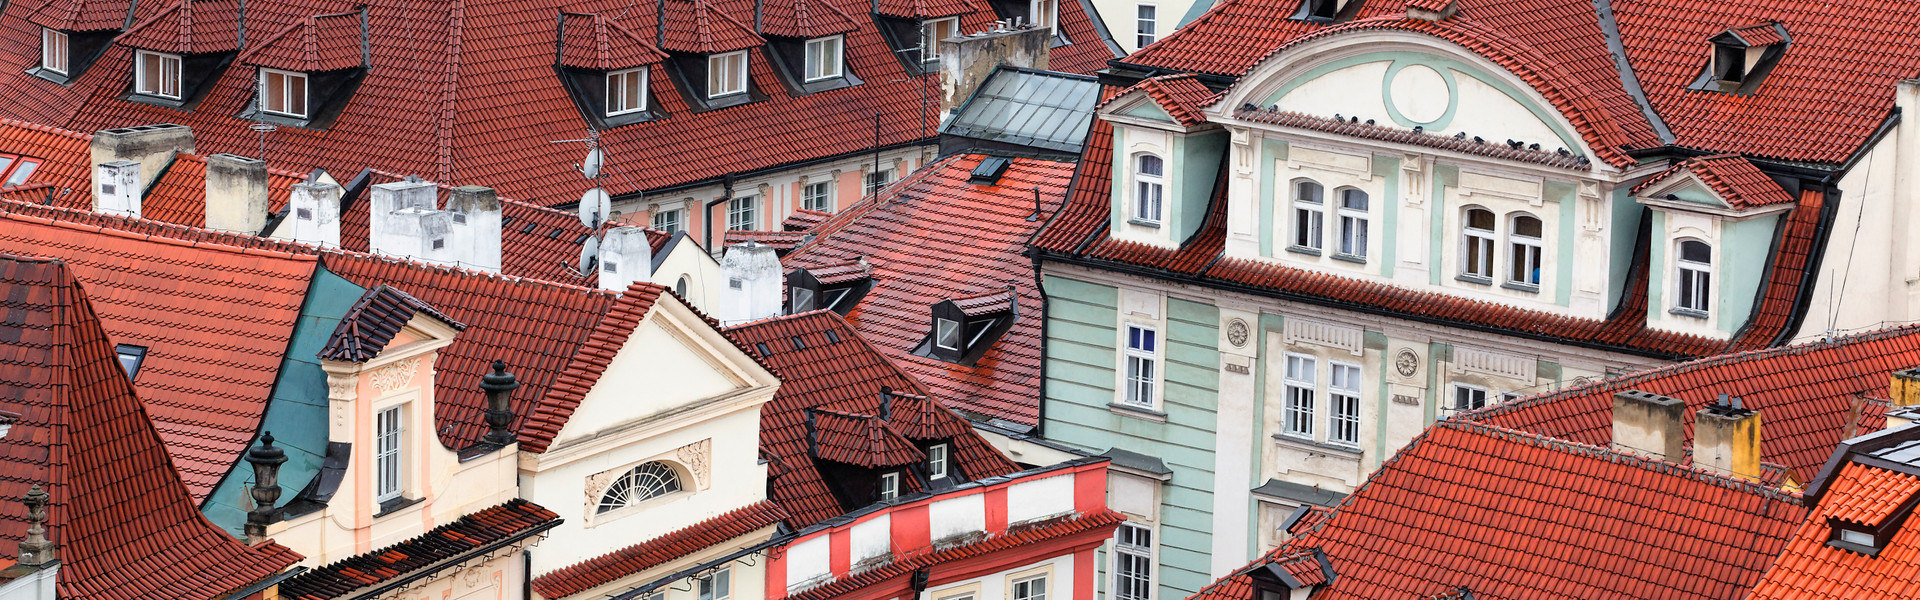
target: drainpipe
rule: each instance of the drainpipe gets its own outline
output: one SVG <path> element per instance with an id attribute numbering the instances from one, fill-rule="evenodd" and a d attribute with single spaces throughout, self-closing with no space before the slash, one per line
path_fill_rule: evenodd
<path id="1" fill-rule="evenodd" d="M 712 241 L 714 226 L 712 215 L 712 208 L 733 198 L 734 177 L 732 173 L 728 173 L 723 178 L 724 191 L 722 196 L 714 200 L 707 202 L 704 206 L 703 218 L 704 244 L 705 248 L 711 255 L 715 250 Z"/>

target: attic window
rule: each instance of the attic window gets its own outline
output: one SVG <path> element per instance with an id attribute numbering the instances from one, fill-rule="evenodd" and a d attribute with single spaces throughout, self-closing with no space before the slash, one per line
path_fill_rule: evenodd
<path id="1" fill-rule="evenodd" d="M 617 116 L 645 110 L 648 90 L 648 71 L 645 67 L 612 72 L 607 75 L 605 88 L 606 94 L 605 103 L 607 116 Z"/>
<path id="2" fill-rule="evenodd" d="M 6 154 L 0 154 L 0 187 L 9 187 L 22 184 L 35 172 L 42 161 L 36 158 Z"/>
<path id="3" fill-rule="evenodd" d="M 259 73 L 260 81 L 259 86 L 260 104 L 264 112 L 297 118 L 306 118 L 308 114 L 308 76 L 303 73 L 262 68 Z"/>
<path id="4" fill-rule="evenodd" d="M 1330 23 L 1337 22 L 1350 18 L 1356 13 L 1361 0 L 1302 0 L 1292 19 L 1320 23 Z"/>
<path id="5" fill-rule="evenodd" d="M 939 348 L 949 350 L 957 350 L 961 349 L 959 322 L 947 319 L 936 319 L 936 328 L 935 343 Z"/>
<path id="6" fill-rule="evenodd" d="M 1690 88 L 1697 90 L 1743 94 L 1752 93 L 1776 64 L 1791 41 L 1784 27 L 1777 23 L 1765 23 L 1744 27 L 1728 29 L 1710 38 L 1712 49 L 1705 67 Z"/>
<path id="7" fill-rule="evenodd" d="M 745 51 L 737 51 L 708 57 L 708 98 L 716 98 L 745 92 L 747 87 L 747 55 Z"/>
<path id="8" fill-rule="evenodd" d="M 945 361 L 969 365 L 980 358 L 1010 326 L 1017 311 L 1017 305 L 1013 290 L 1002 291 L 942 301 L 931 306 L 931 327 L 926 340 L 916 349 L 915 354 Z"/>
<path id="9" fill-rule="evenodd" d="M 756 350 L 763 356 L 770 356 L 771 354 L 770 350 L 765 343 L 756 343 L 755 346 Z"/>
<path id="10" fill-rule="evenodd" d="M 801 287 L 794 287 L 790 293 L 790 314 L 797 314 L 812 311 L 815 307 L 815 293 L 812 289 Z"/>
<path id="11" fill-rule="evenodd" d="M 130 379 L 134 378 L 139 370 L 147 352 L 147 347 L 124 344 L 116 345 L 116 352 L 119 363 Z"/>
<path id="12" fill-rule="evenodd" d="M 70 64 L 70 42 L 69 37 L 66 33 L 53 29 L 43 28 L 43 54 L 41 63 L 42 68 L 58 74 L 65 75 L 69 74 Z"/>
<path id="13" fill-rule="evenodd" d="M 135 90 L 138 94 L 176 100 L 181 99 L 181 56 L 151 52 L 140 50 L 137 54 L 135 79 L 136 83 Z"/>
<path id="14" fill-rule="evenodd" d="M 787 275 L 786 282 L 788 287 L 789 313 L 793 314 L 822 309 L 832 310 L 842 315 L 848 314 L 871 287 L 872 283 L 865 264 L 855 261 L 838 265 L 819 267 L 816 272 L 806 269 L 797 269 Z"/>
<path id="15" fill-rule="evenodd" d="M 1746 65 L 1745 56 L 1746 48 L 1731 45 L 1717 44 L 1715 48 L 1715 52 L 1713 65 L 1715 78 L 1720 81 L 1730 83 L 1741 83 L 1745 76 Z"/>

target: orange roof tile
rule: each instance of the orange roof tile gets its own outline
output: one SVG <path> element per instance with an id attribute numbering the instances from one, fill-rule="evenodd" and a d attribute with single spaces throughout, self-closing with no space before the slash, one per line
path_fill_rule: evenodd
<path id="1" fill-rule="evenodd" d="M 1147 78 L 1100 103 L 1096 109 L 1111 103 L 1114 99 L 1137 91 L 1145 94 L 1172 117 L 1176 123 L 1186 127 L 1192 127 L 1205 123 L 1206 119 L 1201 111 L 1215 99 L 1217 94 L 1200 83 L 1194 74 L 1166 75 Z"/>
<path id="2" fill-rule="evenodd" d="M 1920 489 L 1920 477 L 1850 462 L 1846 464 L 1790 543 L 1747 598 L 1754 600 L 1882 600 L 1909 599 L 1920 595 L 1920 583 L 1912 575 L 1920 570 L 1920 527 L 1910 521 L 1901 527 L 1874 557 L 1826 545 L 1833 535 L 1828 517 L 1874 525 Z"/>
<path id="3" fill-rule="evenodd" d="M 788 515 L 773 502 L 761 501 L 589 560 L 545 573 L 533 579 L 532 586 L 542 597 L 556 600 L 579 593 L 690 555 L 694 553 L 741 537 L 763 528 L 777 524 Z"/>
<path id="4" fill-rule="evenodd" d="M 1717 194 L 1735 208 L 1751 208 L 1794 203 L 1794 197 L 1746 159 L 1734 154 L 1724 154 L 1693 158 L 1677 162 L 1661 173 L 1632 188 L 1631 193 L 1636 195 L 1683 172 L 1692 173 L 1707 185 Z"/>
<path id="5" fill-rule="evenodd" d="M 236 58 L 240 63 L 308 73 L 344 69 L 364 66 L 363 43 L 368 32 L 363 27 L 365 15 L 359 11 L 311 16 L 293 22 L 251 45 Z"/>

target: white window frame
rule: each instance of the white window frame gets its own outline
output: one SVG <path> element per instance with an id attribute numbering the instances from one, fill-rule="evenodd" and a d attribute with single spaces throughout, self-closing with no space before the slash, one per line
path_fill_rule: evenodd
<path id="1" fill-rule="evenodd" d="M 375 411 L 374 428 L 373 483 L 374 499 L 377 504 L 400 498 L 404 490 L 405 466 L 404 462 L 406 405 L 402 403 Z"/>
<path id="2" fill-rule="evenodd" d="M 725 600 L 731 597 L 731 566 L 720 568 L 695 578 L 693 590 L 696 600 Z M 702 589 L 703 586 L 709 589 Z"/>
<path id="3" fill-rule="evenodd" d="M 811 82 L 842 77 L 844 73 L 844 34 L 807 40 L 803 49 L 804 59 L 804 77 L 806 82 Z M 815 47 L 821 48 L 821 60 L 816 63 Z M 830 46 L 832 53 L 831 61 L 826 60 L 825 54 Z"/>
<path id="4" fill-rule="evenodd" d="M 1317 401 L 1317 376 L 1318 356 L 1287 352 L 1283 354 L 1283 414 L 1282 433 L 1290 437 L 1312 440 L 1315 434 L 1314 422 L 1318 418 Z"/>
<path id="5" fill-rule="evenodd" d="M 758 195 L 749 195 L 731 198 L 727 204 L 727 231 L 752 231 L 756 225 L 758 209 Z"/>
<path id="6" fill-rule="evenodd" d="M 1151 527 L 1131 522 L 1122 522 L 1115 531 L 1112 600 L 1150 600 L 1153 592 L 1154 559 L 1153 550 L 1154 532 Z"/>
<path id="7" fill-rule="evenodd" d="M 936 444 L 929 447 L 927 452 L 929 479 L 941 479 L 949 476 L 949 464 L 950 446 L 946 444 Z"/>
<path id="8" fill-rule="evenodd" d="M 1327 442 L 1335 444 L 1358 447 L 1360 439 L 1361 425 L 1362 388 L 1364 384 L 1364 371 L 1360 364 L 1328 360 L 1330 368 L 1327 392 L 1329 408 Z"/>
<path id="9" fill-rule="evenodd" d="M 1341 188 L 1337 194 L 1339 202 L 1336 209 L 1339 217 L 1339 230 L 1340 238 L 1337 253 L 1344 256 L 1363 259 L 1368 256 L 1369 232 L 1369 219 L 1371 199 L 1366 191 L 1355 188 Z M 1349 207 L 1348 198 L 1358 195 L 1361 206 L 1357 208 Z"/>
<path id="10" fill-rule="evenodd" d="M 1541 273 L 1544 269 L 1543 253 L 1543 239 L 1546 226 L 1544 221 L 1529 213 L 1520 212 L 1509 215 L 1507 222 L 1508 258 L 1506 277 L 1508 283 L 1523 286 L 1539 287 L 1542 277 Z M 1533 219 L 1540 227 L 1542 236 L 1530 236 L 1519 233 L 1518 225 L 1521 218 Z M 1530 264 L 1537 265 L 1530 274 L 1530 279 L 1514 279 L 1513 270 L 1518 267 Z"/>
<path id="11" fill-rule="evenodd" d="M 647 110 L 647 101 L 650 90 L 650 76 L 648 67 L 636 68 L 609 72 L 605 79 L 606 92 L 605 99 L 606 116 L 615 116 L 639 112 Z M 624 78 L 635 77 L 639 79 L 638 97 L 631 99 L 624 97 L 628 88 L 624 83 Z M 621 81 L 621 85 L 616 85 L 616 81 Z"/>
<path id="12" fill-rule="evenodd" d="M 680 209 L 655 210 L 650 219 L 650 223 L 653 229 L 672 234 L 682 230 L 683 226 Z"/>
<path id="13" fill-rule="evenodd" d="M 1491 281 L 1497 270 L 1494 259 L 1497 250 L 1496 243 L 1497 232 L 1492 229 L 1481 229 L 1471 226 L 1471 216 L 1474 211 L 1483 211 L 1494 217 L 1496 229 L 1498 225 L 1498 215 L 1491 210 L 1483 207 L 1474 206 L 1466 208 L 1460 212 L 1461 217 L 1460 276 L 1481 280 Z M 1470 264 L 1471 255 L 1469 248 L 1478 245 L 1483 264 L 1478 265 Z M 1479 269 L 1484 267 L 1484 273 Z"/>
<path id="14" fill-rule="evenodd" d="M 1136 3 L 1136 49 L 1145 47 L 1152 44 L 1157 38 L 1157 27 L 1158 19 L 1157 4 L 1149 2 Z M 1143 15 L 1143 11 L 1152 11 L 1152 16 Z"/>
<path id="15" fill-rule="evenodd" d="M 178 55 L 137 50 L 135 60 L 135 93 L 142 95 L 178 100 L 182 98 L 182 57 Z M 147 56 L 157 57 L 161 69 L 160 78 L 152 89 L 148 89 Z M 167 67 L 170 63 L 172 68 L 171 79 L 172 89 L 170 94 L 166 88 Z"/>
<path id="16" fill-rule="evenodd" d="M 900 474 L 896 472 L 882 473 L 879 480 L 879 499 L 884 501 L 898 498 L 900 494 Z"/>
<path id="17" fill-rule="evenodd" d="M 708 81 L 707 98 L 712 99 L 744 93 L 748 86 L 748 75 L 750 67 L 747 52 L 743 50 L 708 56 Z M 723 64 L 732 65 L 726 73 L 729 77 L 724 82 L 719 78 L 717 66 Z M 715 83 L 723 83 L 728 85 L 718 87 Z"/>
<path id="18" fill-rule="evenodd" d="M 871 195 L 876 194 L 892 182 L 892 174 L 890 169 L 885 169 L 875 172 L 869 173 L 864 177 L 865 183 L 865 195 Z"/>
<path id="19" fill-rule="evenodd" d="M 1307 249 L 1317 252 L 1324 248 L 1324 219 L 1326 207 L 1326 189 L 1324 185 L 1312 180 L 1298 180 L 1293 183 L 1292 194 L 1293 215 L 1290 241 L 1291 247 Z M 1309 200 L 1301 193 L 1309 184 L 1319 191 L 1318 200 Z"/>
<path id="20" fill-rule="evenodd" d="M 921 58 L 922 62 L 932 62 L 938 60 L 941 40 L 958 35 L 958 17 L 953 17 L 941 18 L 922 21 Z M 941 32 L 943 28 L 950 32 L 943 36 Z"/>
<path id="21" fill-rule="evenodd" d="M 260 110 L 267 113 L 304 119 L 308 116 L 311 106 L 310 88 L 311 82 L 307 74 L 300 72 L 263 68 L 259 69 L 258 79 L 258 103 Z M 283 84 L 282 98 L 290 102 L 295 95 L 291 83 L 296 77 L 302 82 L 300 95 L 305 96 L 301 103 L 302 110 L 298 112 L 290 110 L 276 110 L 270 106 L 268 88 L 271 75 L 281 75 Z"/>
<path id="22" fill-rule="evenodd" d="M 1057 33 L 1057 26 L 1058 0 L 1032 0 L 1030 4 L 1030 12 L 1034 25 L 1046 27 L 1052 33 Z"/>
<path id="23" fill-rule="evenodd" d="M 1164 180 L 1166 169 L 1166 160 L 1155 154 L 1143 152 L 1135 155 L 1132 162 L 1135 183 L 1134 196 L 1135 218 L 1142 222 L 1157 225 L 1163 221 L 1164 207 Z M 1154 174 L 1147 173 L 1145 167 L 1149 158 L 1158 163 L 1160 173 Z"/>
<path id="24" fill-rule="evenodd" d="M 1012 600 L 1046 600 L 1051 590 L 1048 573 L 1028 577 L 1024 577 L 1011 581 L 1008 585 L 1007 599 Z M 1018 591 L 1022 585 L 1027 585 L 1027 592 L 1021 595 Z M 1040 590 L 1036 595 L 1032 589 L 1036 581 Z"/>
<path id="25" fill-rule="evenodd" d="M 1159 400 L 1156 388 L 1159 376 L 1158 360 L 1160 341 L 1156 327 L 1126 322 L 1123 332 L 1123 356 L 1122 375 L 1125 387 L 1120 400 L 1124 405 L 1151 410 L 1157 410 Z M 1135 339 L 1147 340 L 1147 344 L 1136 344 Z M 1136 337 L 1135 332 L 1143 334 Z"/>
<path id="26" fill-rule="evenodd" d="M 1690 313 L 1711 314 L 1713 267 L 1712 261 L 1713 245 L 1703 240 L 1692 238 L 1684 238 L 1676 241 L 1673 247 L 1675 268 L 1674 309 Z M 1704 263 L 1685 259 L 1682 250 L 1687 243 L 1696 243 L 1706 246 L 1709 253 L 1708 262 Z M 1686 303 L 1687 295 L 1681 293 L 1689 288 L 1692 292 L 1693 306 Z"/>
<path id="27" fill-rule="evenodd" d="M 41 68 L 62 75 L 70 75 L 70 39 L 67 33 L 55 29 L 42 27 L 42 48 L 43 52 L 41 64 Z M 57 57 L 57 66 L 54 62 Z"/>
<path id="28" fill-rule="evenodd" d="M 1461 412 L 1486 407 L 1493 396 L 1492 391 L 1483 386 L 1461 383 L 1454 383 L 1450 385 L 1447 405 L 1450 412 Z M 1477 394 L 1480 398 L 1480 407 L 1463 406 L 1460 395 L 1464 392 L 1470 394 Z"/>
<path id="29" fill-rule="evenodd" d="M 803 188 L 803 208 L 823 212 L 831 212 L 833 205 L 832 199 L 833 184 L 831 180 L 807 183 Z"/>
<path id="30" fill-rule="evenodd" d="M 935 318 L 935 331 L 934 342 L 937 347 L 941 349 L 957 351 L 962 349 L 962 342 L 960 338 L 964 335 L 962 324 L 958 321 L 942 318 Z"/>

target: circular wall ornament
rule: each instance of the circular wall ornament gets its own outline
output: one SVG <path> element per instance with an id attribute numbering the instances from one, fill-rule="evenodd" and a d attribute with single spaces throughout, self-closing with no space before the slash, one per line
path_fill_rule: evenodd
<path id="1" fill-rule="evenodd" d="M 1242 348 L 1246 346 L 1250 333 L 1248 324 L 1243 319 L 1235 318 L 1230 320 L 1227 330 L 1227 339 L 1235 348 Z"/>
<path id="2" fill-rule="evenodd" d="M 1449 126 L 1459 106 L 1459 89 L 1451 69 L 1443 63 L 1430 65 L 1404 60 L 1398 60 L 1389 65 L 1382 83 L 1382 99 L 1390 120 L 1402 127 L 1422 126 L 1430 133 L 1445 129 Z"/>
<path id="3" fill-rule="evenodd" d="M 1403 377 L 1411 377 L 1417 373 L 1419 368 L 1419 357 L 1413 350 L 1406 348 L 1402 348 L 1397 354 L 1395 362 L 1395 371 Z"/>

